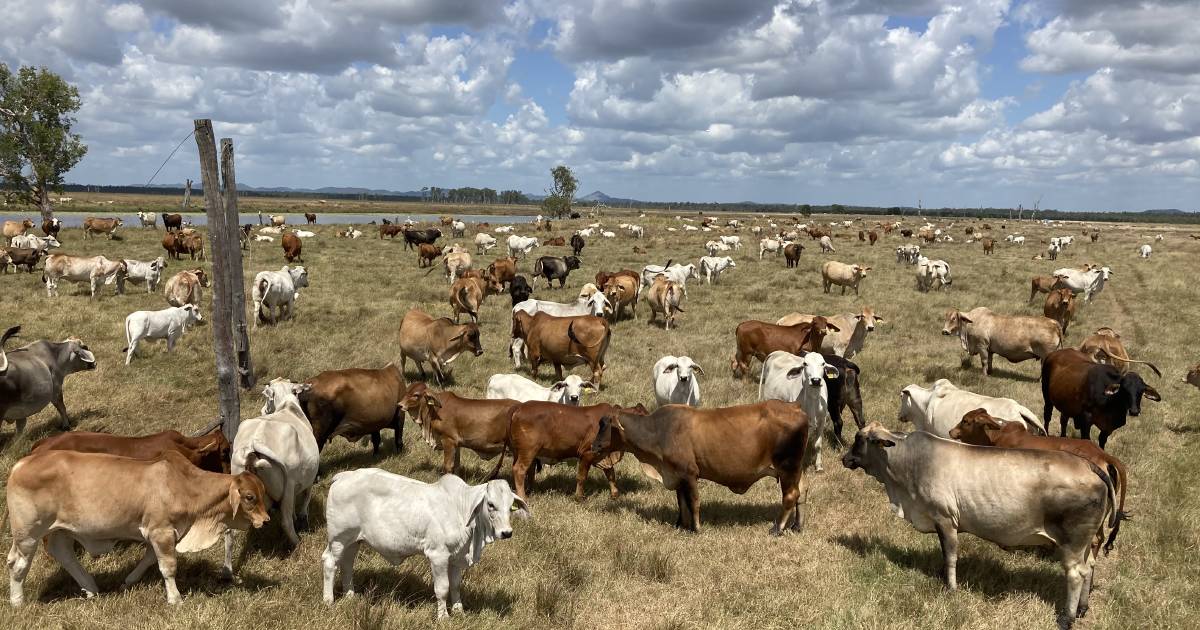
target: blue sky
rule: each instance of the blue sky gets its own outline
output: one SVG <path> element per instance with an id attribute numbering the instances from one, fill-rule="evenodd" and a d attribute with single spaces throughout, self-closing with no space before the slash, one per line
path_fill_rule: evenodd
<path id="1" fill-rule="evenodd" d="M 236 138 L 241 181 L 260 186 L 360 186 L 398 190 L 469 185 L 542 192 L 554 164 L 569 164 L 580 178 L 582 191 L 655 200 L 784 202 L 946 206 L 1015 206 L 1044 196 L 1044 206 L 1066 209 L 1193 208 L 1200 186 L 1200 49 L 1191 38 L 1200 28 L 1200 3 L 1166 0 L 1131 3 L 1115 0 L 667 0 L 287 0 L 275 3 L 212 0 L 203 8 L 184 0 L 62 0 L 0 7 L 11 18 L 0 25 L 0 62 L 49 66 L 80 87 L 84 103 L 77 126 L 91 150 L 68 179 L 95 184 L 144 183 L 198 116 L 212 116 L 218 133 Z M 195 151 L 188 145 L 162 171 L 160 183 L 196 177 Z"/>

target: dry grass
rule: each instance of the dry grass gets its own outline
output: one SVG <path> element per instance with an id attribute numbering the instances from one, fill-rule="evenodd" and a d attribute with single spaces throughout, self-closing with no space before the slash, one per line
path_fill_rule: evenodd
<path id="1" fill-rule="evenodd" d="M 494 545 L 465 579 L 463 627 L 697 628 L 872 627 L 1048 627 L 1063 586 L 1057 562 L 1032 552 L 1007 552 L 968 536 L 962 543 L 959 593 L 942 590 L 938 542 L 892 516 L 878 482 L 843 469 L 830 448 L 825 472 L 815 476 L 805 532 L 775 540 L 766 534 L 778 502 L 778 485 L 766 479 L 741 497 L 713 484 L 702 484 L 702 533 L 691 535 L 674 531 L 674 495 L 640 475 L 629 457 L 618 470 L 623 496 L 610 501 L 600 475 L 593 474 L 584 503 L 572 501 L 573 466 L 549 467 L 531 493 L 536 518 L 518 522 L 515 538 Z M 998 364 L 994 378 L 960 367 L 958 342 L 940 336 L 942 310 L 987 305 L 1000 312 L 1041 312 L 1026 303 L 1030 275 L 1091 261 L 1109 264 L 1117 275 L 1096 303 L 1083 309 L 1069 342 L 1104 324 L 1120 330 L 1135 356 L 1156 362 L 1168 375 L 1155 385 L 1165 397 L 1113 437 L 1109 447 L 1131 467 L 1130 507 L 1135 514 L 1111 556 L 1101 560 L 1087 628 L 1197 627 L 1200 591 L 1193 567 L 1200 541 L 1200 502 L 1195 469 L 1198 393 L 1178 382 L 1186 365 L 1195 361 L 1194 268 L 1200 245 L 1170 228 L 1149 261 L 1135 259 L 1134 248 L 1158 229 L 1106 227 L 1100 244 L 1078 243 L 1055 263 L 1029 260 L 1049 234 L 1079 234 L 1077 227 L 1048 230 L 1027 224 L 1019 227 L 1031 242 L 1023 248 L 998 243 L 996 256 L 984 257 L 978 245 L 945 244 L 926 249 L 953 265 L 955 287 L 946 293 L 917 294 L 911 268 L 894 263 L 895 236 L 873 247 L 837 238 L 835 259 L 872 265 L 860 297 L 822 294 L 818 268 L 824 257 L 807 249 L 797 270 L 786 270 L 781 257 L 758 262 L 756 246 L 737 252 L 738 267 L 712 288 L 693 281 L 677 331 L 646 325 L 647 311 L 616 325 L 604 390 L 592 400 L 651 404 L 650 367 L 663 354 L 689 354 L 708 370 L 701 386 L 707 406 L 753 402 L 757 387 L 730 379 L 733 328 L 744 318 L 772 320 L 790 311 L 837 313 L 867 302 L 888 319 L 860 356 L 866 415 L 894 428 L 899 389 L 945 377 L 980 393 L 1013 397 L 1040 411 L 1036 363 Z M 185 558 L 178 575 L 185 603 L 169 608 L 156 575 L 125 591 L 118 587 L 141 553 L 133 548 L 85 562 L 105 591 L 96 600 L 82 601 L 72 580 L 41 552 L 26 583 L 29 607 L 0 615 L 9 627 L 428 627 L 434 614 L 428 563 L 414 558 L 395 568 L 367 550 L 356 564 L 360 599 L 321 605 L 319 555 L 324 547 L 323 508 L 331 472 L 370 465 L 431 481 L 442 458 L 419 441 L 410 424 L 407 453 L 374 459 L 364 445 L 336 442 L 326 450 L 313 508 L 313 528 L 290 553 L 274 523 L 239 544 L 236 585 L 220 580 L 218 547 Z M 162 296 L 139 293 L 90 301 L 80 289 L 64 288 L 60 299 L 47 299 L 37 275 L 0 276 L 0 326 L 22 323 L 24 341 L 79 335 L 96 351 L 100 369 L 67 380 L 67 406 L 80 428 L 128 433 L 194 429 L 214 416 L 216 402 L 209 327 L 195 330 L 170 357 L 162 344 L 148 344 L 129 369 L 121 366 L 122 318 L 133 310 L 163 308 Z M 436 274 L 426 277 L 399 242 L 336 240 L 324 225 L 304 247 L 313 286 L 303 292 L 297 320 L 257 331 L 251 341 L 260 382 L 278 375 L 300 380 L 324 369 L 381 365 L 396 359 L 396 327 L 407 308 L 447 314 L 446 283 Z M 635 220 L 647 227 L 647 241 L 592 239 L 566 291 L 539 291 L 540 298 L 567 299 L 598 270 L 697 258 L 711 234 L 664 231 L 673 219 L 654 216 Z M 508 298 L 502 295 L 483 307 L 484 357 L 458 359 L 453 390 L 481 397 L 489 374 L 512 371 L 506 357 Z M 77 229 L 68 234 L 64 251 L 148 259 L 158 255 L 160 234 L 132 228 L 118 241 L 83 241 Z M 36 439 L 54 432 L 51 412 L 33 417 L 28 433 L 13 440 L 11 423 L 0 430 L 0 471 L 7 471 Z M 256 244 L 246 274 L 283 265 L 278 243 Z M 466 477 L 478 482 L 490 467 L 466 454 Z M 252 394 L 243 400 L 243 416 L 256 416 L 261 401 Z M 632 255 L 634 244 L 649 248 L 650 255 Z"/>

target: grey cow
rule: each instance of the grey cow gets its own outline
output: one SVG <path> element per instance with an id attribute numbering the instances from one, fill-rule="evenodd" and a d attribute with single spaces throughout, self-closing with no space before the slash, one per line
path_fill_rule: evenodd
<path id="1" fill-rule="evenodd" d="M 66 376 L 76 372 L 95 369 L 96 365 L 95 357 L 81 340 L 73 337 L 61 342 L 38 341 L 6 353 L 2 345 L 21 330 L 18 325 L 7 330 L 0 341 L 0 421 L 15 421 L 17 435 L 24 431 L 27 418 L 39 412 L 49 404 L 53 404 L 60 417 L 62 430 L 67 430 L 71 428 L 63 398 L 62 384 Z"/>

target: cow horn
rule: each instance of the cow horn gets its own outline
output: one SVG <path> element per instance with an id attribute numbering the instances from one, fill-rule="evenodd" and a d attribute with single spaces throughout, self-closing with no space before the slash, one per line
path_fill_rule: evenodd
<path id="1" fill-rule="evenodd" d="M 1127 363 L 1146 364 L 1159 378 L 1163 377 L 1161 371 L 1153 364 L 1147 361 L 1130 359 L 1117 356 L 1109 353 L 1105 353 L 1109 359 L 1116 359 Z"/>
<path id="2" fill-rule="evenodd" d="M 208 434 L 218 427 L 222 425 L 222 419 L 218 417 L 206 425 L 198 431 L 193 433 L 188 437 L 199 437 Z"/>
<path id="3" fill-rule="evenodd" d="M 3 347 L 9 338 L 16 336 L 20 332 L 21 326 L 14 326 L 5 331 L 2 337 L 0 337 L 0 374 L 1 374 L 7 371 L 9 363 Z"/>

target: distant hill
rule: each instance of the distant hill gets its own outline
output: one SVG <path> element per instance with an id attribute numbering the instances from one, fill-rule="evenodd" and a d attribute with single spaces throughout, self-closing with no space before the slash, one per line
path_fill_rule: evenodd
<path id="1" fill-rule="evenodd" d="M 641 205 L 644 203 L 633 199 L 612 197 L 601 191 L 598 190 L 583 196 L 576 198 L 576 202 L 589 204 L 602 203 L 609 206 L 630 205 Z"/>
<path id="2" fill-rule="evenodd" d="M 1151 209 L 1143 210 L 1142 213 L 1152 214 L 1179 215 L 1194 214 L 1194 211 L 1188 211 L 1172 208 L 1170 209 Z"/>

